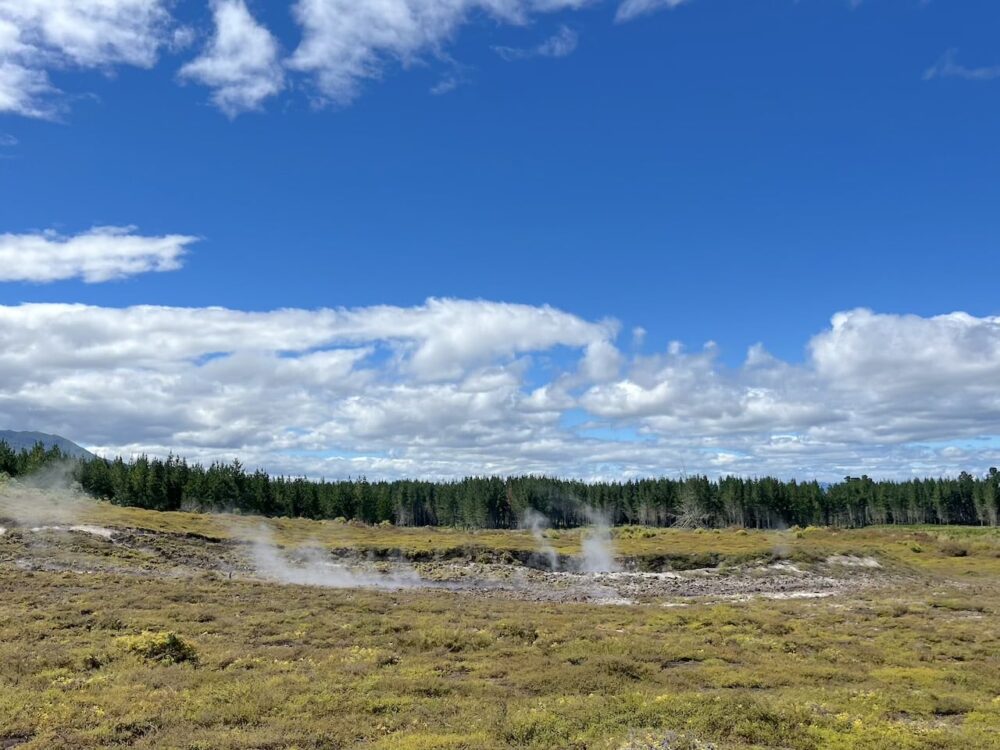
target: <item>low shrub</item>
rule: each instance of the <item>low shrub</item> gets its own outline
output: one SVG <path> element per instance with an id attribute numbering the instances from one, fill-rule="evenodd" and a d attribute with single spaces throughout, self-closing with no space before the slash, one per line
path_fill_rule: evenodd
<path id="1" fill-rule="evenodd" d="M 969 555 L 969 550 L 967 548 L 952 542 L 948 542 L 941 546 L 940 550 L 943 555 L 950 557 L 965 557 Z"/>
<path id="2" fill-rule="evenodd" d="M 127 652 L 135 654 L 148 660 L 171 664 L 188 662 L 193 664 L 198 662 L 197 653 L 193 646 L 175 633 L 171 632 L 156 632 L 144 631 L 137 635 L 123 636 L 117 639 L 120 646 Z"/>

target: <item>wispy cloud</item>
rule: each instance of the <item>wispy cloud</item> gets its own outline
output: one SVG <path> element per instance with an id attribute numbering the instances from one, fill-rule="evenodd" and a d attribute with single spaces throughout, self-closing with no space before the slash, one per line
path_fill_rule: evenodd
<path id="1" fill-rule="evenodd" d="M 942 78 L 959 78 L 969 80 L 986 81 L 1000 78 L 1000 65 L 977 67 L 968 67 L 957 62 L 957 50 L 951 49 L 946 52 L 936 63 L 925 71 L 924 76 L 925 81 Z"/>
<path id="2" fill-rule="evenodd" d="M 461 27 L 477 14 L 485 12 L 501 23 L 523 24 L 534 15 L 578 8 L 587 4 L 587 0 L 496 0 L 484 3 L 480 0 L 394 0 L 387 2 L 374 2 L 354 0 L 298 0 L 293 7 L 293 14 L 303 30 L 303 39 L 287 63 L 292 69 L 312 76 L 320 101 L 347 104 L 358 96 L 364 81 L 381 78 L 387 68 L 395 64 L 405 67 L 416 63 L 424 55 L 438 53 Z"/>
<path id="3" fill-rule="evenodd" d="M 689 0 L 624 0 L 619 7 L 616 14 L 616 22 L 626 22 L 641 16 L 650 14 L 665 9 L 672 9 L 686 3 Z"/>
<path id="4" fill-rule="evenodd" d="M 23 282 L 44 283 L 75 278 L 79 278 L 88 283 L 98 283 L 150 272 L 172 271 L 180 268 L 187 247 L 198 238 L 181 235 L 147 236 L 137 235 L 134 227 L 96 227 L 88 231 L 72 236 L 64 236 L 54 232 L 45 232 L 29 234 L 0 234 L 0 282 Z"/>
<path id="5" fill-rule="evenodd" d="M 453 73 L 449 73 L 441 78 L 438 82 L 433 85 L 429 90 L 432 95 L 439 96 L 452 92 L 460 86 L 462 82 L 462 78 Z"/>
<path id="6" fill-rule="evenodd" d="M 568 56 L 576 50 L 579 40 L 577 32 L 564 25 L 553 35 L 536 46 L 528 48 L 520 48 L 505 46 L 493 46 L 494 51 L 504 59 L 509 61 L 520 60 L 542 57 L 555 58 L 560 58 Z"/>
<path id="7" fill-rule="evenodd" d="M 445 53 L 439 52 L 436 56 L 448 66 L 437 81 L 429 90 L 432 95 L 439 96 L 447 94 L 468 83 L 471 68 L 461 63 Z"/>

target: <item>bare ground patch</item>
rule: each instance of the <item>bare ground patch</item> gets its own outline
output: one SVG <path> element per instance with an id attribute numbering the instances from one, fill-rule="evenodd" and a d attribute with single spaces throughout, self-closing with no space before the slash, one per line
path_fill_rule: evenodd
<path id="1" fill-rule="evenodd" d="M 484 563 L 481 553 L 450 553 L 443 559 L 410 561 L 400 554 L 391 557 L 342 549 L 300 548 L 278 551 L 292 575 L 279 576 L 257 565 L 247 543 L 138 529 L 116 529 L 81 524 L 32 527 L 9 526 L 0 541 L 0 564 L 9 563 L 22 570 L 100 572 L 148 577 L 189 577 L 206 573 L 241 579 L 253 578 L 336 588 L 435 589 L 469 596 L 543 602 L 587 602 L 619 605 L 656 604 L 694 598 L 724 599 L 771 598 L 776 599 L 819 598 L 854 592 L 891 582 L 895 577 L 871 557 L 833 556 L 819 562 L 761 561 L 682 570 L 647 570 L 649 559 L 621 558 L 622 571 L 581 573 L 571 556 L 561 562 L 571 570 L 541 570 L 533 559 L 490 555 Z"/>

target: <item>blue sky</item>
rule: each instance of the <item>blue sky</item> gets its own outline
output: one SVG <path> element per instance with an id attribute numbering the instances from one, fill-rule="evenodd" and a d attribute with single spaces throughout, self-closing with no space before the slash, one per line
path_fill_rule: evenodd
<path id="1" fill-rule="evenodd" d="M 888 365 L 877 355 L 904 341 L 970 345 L 973 358 L 997 346 L 996 264 L 1000 234 L 1000 51 L 997 3 L 905 0 L 693 0 L 630 17 L 615 3 L 540 2 L 395 0 L 395 7 L 423 20 L 413 43 L 369 42 L 379 21 L 359 12 L 348 18 L 353 34 L 309 25 L 303 14 L 338 10 L 340 0 L 304 0 L 300 3 L 178 2 L 138 29 L 133 6 L 160 8 L 153 0 L 120 0 L 123 14 L 94 21 L 127 26 L 129 40 L 114 50 L 69 48 L 55 32 L 28 53 L 0 40 L 0 58 L 46 78 L 52 90 L 31 98 L 0 100 L 0 233 L 15 250 L 32 238 L 56 238 L 48 253 L 97 226 L 134 227 L 131 237 L 193 237 L 170 272 L 135 273 L 103 283 L 39 279 L 24 271 L 0 284 L 0 304 L 23 311 L 22 303 L 85 303 L 101 310 L 142 305 L 257 311 L 328 308 L 422 310 L 429 298 L 520 304 L 530 312 L 550 307 L 592 325 L 613 318 L 615 354 L 600 376 L 574 380 L 587 335 L 494 349 L 458 368 L 451 384 L 462 389 L 475 368 L 518 369 L 517 383 L 488 420 L 447 404 L 455 425 L 499 419 L 492 429 L 455 439 L 476 450 L 466 462 L 444 467 L 458 442 L 425 454 L 420 427 L 366 443 L 367 433 L 261 422 L 223 440 L 191 415 L 129 416 L 119 429 L 90 430 L 91 418 L 0 400 L 0 413 L 12 426 L 69 430 L 87 444 L 113 451 L 178 447 L 201 456 L 249 452 L 262 463 L 288 465 L 300 449 L 286 435 L 312 434 L 312 448 L 377 473 L 363 456 L 399 459 L 384 472 L 460 474 L 483 465 L 498 433 L 521 430 L 539 441 L 537 454 L 522 455 L 507 445 L 493 471 L 544 470 L 575 474 L 668 473 L 705 455 L 745 458 L 699 469 L 833 475 L 859 468 L 890 474 L 961 469 L 995 458 L 999 407 L 988 381 L 945 370 L 919 390 L 898 394 L 892 373 L 935 356 L 905 349 Z M 837 357 L 874 352 L 850 374 L 861 390 L 845 397 L 809 342 L 836 332 L 831 316 L 858 308 L 872 309 L 884 345 L 867 340 Z M 374 347 L 365 367 L 379 388 L 416 388 L 401 364 L 430 339 L 375 333 L 350 342 Z M 214 12 L 235 7 L 247 25 L 226 53 L 245 67 L 228 85 L 240 104 L 216 106 L 224 54 L 211 55 Z M 502 419 L 510 403 L 558 380 L 567 397 L 544 426 Z M 728 427 L 688 415 L 664 392 L 692 382 L 683 403 L 735 399 Z M 903 419 L 916 392 L 941 402 L 917 419 L 926 429 L 881 430 L 879 420 Z M 781 394 L 777 418 L 746 422 L 747 395 L 769 388 Z M 748 348 L 758 343 L 791 374 L 750 375 L 744 365 Z M 345 404 L 376 397 L 363 382 L 356 393 L 314 403 L 343 425 Z M 653 441 L 660 451 L 632 461 L 600 441 Z M 0 13 L 26 39 L 51 28 L 45 17 Z M 788 434 L 809 443 L 809 461 L 767 453 Z M 787 416 L 810 399 L 839 403 L 837 415 Z M 666 361 L 671 340 L 686 346 L 682 376 Z M 644 406 L 609 406 L 610 391 L 627 396 L 634 385 Z M 937 317 L 957 310 L 973 321 L 956 333 Z M 977 395 L 970 405 L 943 398 L 942 383 Z M 877 361 L 895 395 L 869 392 Z M 360 69 L 328 51 L 359 44 Z M 327 56 L 310 67 L 302 53 L 308 39 Z M 701 348 L 715 341 L 710 368 L 697 378 Z M 830 421 L 851 426 L 834 437 L 823 431 Z M 975 370 L 978 378 L 993 378 L 992 359 Z M 736 390 L 712 396 L 713 378 Z M 262 80 L 272 94 L 248 102 Z M 341 464 L 301 468 L 337 474 Z M 918 324 L 910 339 L 892 325 Z M 879 416 L 898 397 L 901 414 Z M 339 334 L 315 347 L 341 346 Z"/>

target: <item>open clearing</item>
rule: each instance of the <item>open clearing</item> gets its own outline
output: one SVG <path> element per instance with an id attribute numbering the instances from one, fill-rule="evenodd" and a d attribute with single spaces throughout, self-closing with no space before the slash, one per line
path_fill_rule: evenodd
<path id="1" fill-rule="evenodd" d="M 546 532 L 547 555 L 530 533 L 360 527 L 330 522 L 148 512 L 86 501 L 49 503 L 39 492 L 29 504 L 9 491 L 0 503 L 0 748 L 438 748 L 957 748 L 1000 748 L 1000 533 L 993 529 L 906 527 L 855 530 L 691 531 L 628 527 L 613 530 L 616 571 L 581 573 L 581 531 Z"/>

